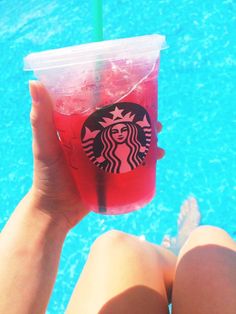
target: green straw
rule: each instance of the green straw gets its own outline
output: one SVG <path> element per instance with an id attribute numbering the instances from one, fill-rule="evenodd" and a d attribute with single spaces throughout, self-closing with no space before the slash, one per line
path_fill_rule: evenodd
<path id="1" fill-rule="evenodd" d="M 103 15 L 102 4 L 102 0 L 93 0 L 93 12 L 94 30 L 94 41 L 103 41 Z"/>
<path id="2" fill-rule="evenodd" d="M 93 38 L 95 42 L 103 41 L 103 15 L 102 4 L 102 0 L 93 0 L 93 18 L 94 28 L 93 26 L 94 32 L 94 38 Z M 98 209 L 100 213 L 104 213 L 107 211 L 106 207 L 106 198 L 105 179 L 105 175 L 100 170 L 100 173 L 97 169 L 96 176 L 96 183 L 97 181 L 96 187 L 98 198 Z M 100 72 L 102 68 L 102 64 L 98 61 L 95 66 L 96 70 L 96 71 Z M 99 92 L 99 86 L 98 89 L 98 93 L 96 94 L 95 101 L 97 104 L 99 97 L 100 99 Z M 99 80 L 97 76 L 96 79 L 96 85 L 99 85 Z"/>

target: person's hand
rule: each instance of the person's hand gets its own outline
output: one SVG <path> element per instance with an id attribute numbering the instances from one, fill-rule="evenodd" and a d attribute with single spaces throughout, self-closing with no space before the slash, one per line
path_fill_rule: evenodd
<path id="1" fill-rule="evenodd" d="M 32 99 L 31 121 L 33 136 L 34 175 L 32 188 L 30 194 L 36 208 L 45 212 L 51 216 L 54 220 L 62 219 L 68 224 L 69 228 L 73 227 L 88 211 L 84 208 L 66 162 L 64 155 L 57 138 L 56 131 L 54 126 L 52 100 L 44 87 L 39 81 L 30 81 L 30 92 Z"/>
<path id="2" fill-rule="evenodd" d="M 158 160 L 163 158 L 165 154 L 165 150 L 159 147 L 157 147 L 157 160 Z M 162 130 L 162 124 L 158 121 L 156 126 L 157 132 L 158 133 L 160 133 Z"/>

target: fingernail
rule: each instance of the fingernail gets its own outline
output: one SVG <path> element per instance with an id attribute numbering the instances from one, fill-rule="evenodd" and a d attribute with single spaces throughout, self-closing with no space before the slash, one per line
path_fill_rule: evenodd
<path id="1" fill-rule="evenodd" d="M 39 98 L 37 88 L 37 81 L 29 81 L 29 88 L 30 92 L 33 102 L 37 103 L 39 102 Z"/>

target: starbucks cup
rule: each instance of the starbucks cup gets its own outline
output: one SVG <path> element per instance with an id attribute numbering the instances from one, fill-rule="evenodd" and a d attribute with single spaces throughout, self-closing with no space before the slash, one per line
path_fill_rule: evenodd
<path id="1" fill-rule="evenodd" d="M 54 103 L 54 118 L 58 139 L 64 152 L 70 171 L 73 177 L 82 200 L 89 210 L 104 214 L 121 214 L 142 208 L 151 201 L 155 194 L 157 147 L 157 80 L 159 65 L 160 50 L 165 47 L 165 37 L 160 35 L 149 35 L 145 36 L 92 43 L 71 47 L 29 54 L 24 60 L 25 70 L 33 70 L 36 77 L 47 89 Z"/>

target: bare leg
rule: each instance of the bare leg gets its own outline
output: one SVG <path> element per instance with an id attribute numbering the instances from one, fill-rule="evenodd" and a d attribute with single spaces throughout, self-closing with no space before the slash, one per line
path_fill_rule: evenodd
<path id="1" fill-rule="evenodd" d="M 176 271 L 176 275 L 173 287 L 173 314 L 225 314 L 235 314 L 236 308 L 236 244 L 225 231 L 215 227 L 200 227 L 194 230 L 180 252 L 178 259 Z"/>
<path id="2" fill-rule="evenodd" d="M 159 247 L 135 237 L 116 231 L 111 231 L 96 240 L 92 248 L 87 262 L 73 294 L 66 312 L 68 314 L 75 314 L 79 313 L 88 314 L 122 314 L 128 314 L 132 313 L 139 314 L 168 314 L 168 298 L 171 292 L 173 276 L 175 269 L 176 257 L 166 249 Z"/>

